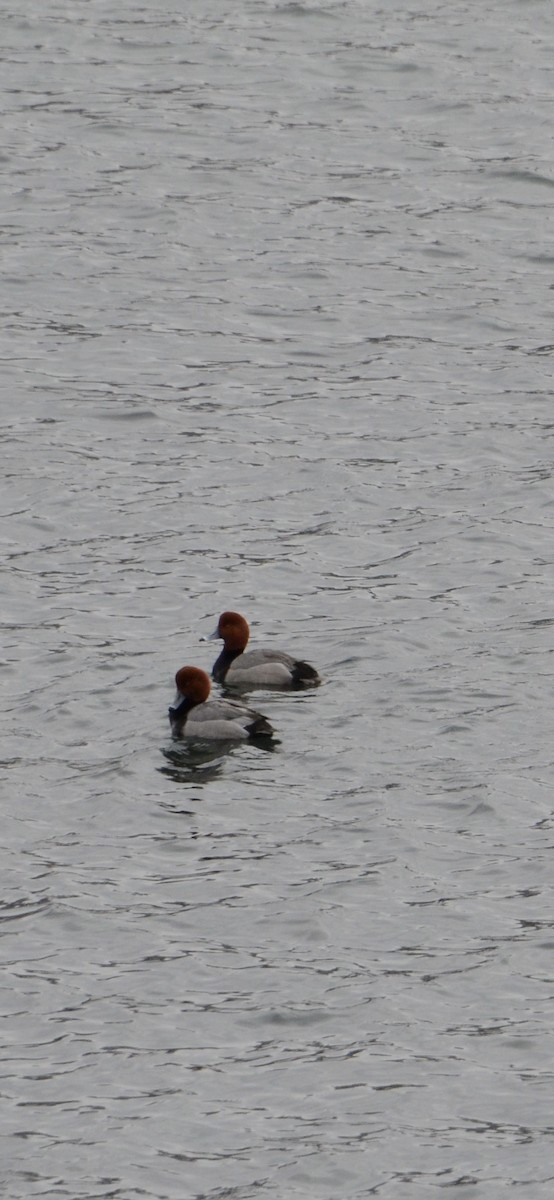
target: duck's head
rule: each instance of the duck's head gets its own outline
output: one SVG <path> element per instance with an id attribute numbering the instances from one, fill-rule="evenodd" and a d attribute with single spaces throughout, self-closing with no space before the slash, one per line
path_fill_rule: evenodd
<path id="1" fill-rule="evenodd" d="M 185 665 L 176 672 L 175 681 L 177 692 L 174 707 L 169 707 L 169 718 L 172 730 L 175 735 L 181 735 L 188 714 L 192 708 L 208 700 L 211 688 L 210 680 L 206 672 L 199 668 Z"/>
<path id="2" fill-rule="evenodd" d="M 225 649 L 239 653 L 243 652 L 248 642 L 250 632 L 248 623 L 242 615 L 232 611 L 225 611 L 220 616 L 216 630 L 206 640 L 222 639 L 225 645 Z"/>

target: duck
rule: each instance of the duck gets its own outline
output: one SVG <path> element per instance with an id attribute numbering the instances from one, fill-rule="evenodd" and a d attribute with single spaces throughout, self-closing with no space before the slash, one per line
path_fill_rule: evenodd
<path id="1" fill-rule="evenodd" d="M 317 686 L 322 682 L 315 668 L 305 661 L 296 659 L 288 653 L 268 648 L 244 652 L 248 642 L 250 632 L 248 623 L 242 614 L 226 610 L 220 616 L 216 630 L 204 640 L 223 639 L 224 646 L 212 669 L 212 678 L 218 683 L 229 687 L 250 688 L 304 689 Z"/>
<path id="2" fill-rule="evenodd" d="M 169 708 L 169 719 L 173 736 L 177 738 L 193 738 L 197 740 L 245 740 L 258 737 L 270 738 L 274 737 L 274 730 L 265 716 L 237 701 L 223 699 L 209 700 L 211 685 L 209 677 L 202 669 L 191 666 L 184 666 L 177 671 L 175 678 L 177 693 L 174 707 Z"/>

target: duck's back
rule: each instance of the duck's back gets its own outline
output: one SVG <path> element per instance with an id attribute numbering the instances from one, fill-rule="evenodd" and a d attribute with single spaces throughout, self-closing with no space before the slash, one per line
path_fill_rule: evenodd
<path id="1" fill-rule="evenodd" d="M 296 659 L 288 653 L 267 648 L 260 648 L 242 653 L 232 662 L 225 676 L 225 683 L 231 686 L 300 688 L 317 685 L 320 681 L 318 674 L 310 664 Z"/>
<path id="2" fill-rule="evenodd" d="M 245 740 L 252 736 L 272 736 L 273 730 L 270 724 L 263 715 L 243 705 L 239 701 L 213 699 L 193 708 L 188 716 L 185 728 L 185 736 L 198 739 Z"/>

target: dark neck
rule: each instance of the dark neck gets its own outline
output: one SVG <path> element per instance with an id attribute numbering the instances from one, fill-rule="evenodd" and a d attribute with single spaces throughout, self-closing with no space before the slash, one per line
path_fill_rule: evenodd
<path id="1" fill-rule="evenodd" d="M 239 649 L 230 650 L 224 647 L 214 665 L 212 672 L 212 678 L 222 684 L 229 669 L 233 661 L 244 652 Z"/>
<path id="2" fill-rule="evenodd" d="M 194 706 L 194 702 L 189 697 L 185 697 L 176 708 L 169 707 L 169 716 L 172 732 L 174 736 L 178 736 L 182 735 L 188 714 Z"/>

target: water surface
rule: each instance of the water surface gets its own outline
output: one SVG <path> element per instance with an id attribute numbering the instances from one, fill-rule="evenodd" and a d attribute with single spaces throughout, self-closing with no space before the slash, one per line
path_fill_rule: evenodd
<path id="1" fill-rule="evenodd" d="M 545 2 L 470 5 L 254 0 L 147 6 L 26 1 L 3 14 L 3 536 L 4 835 L 1 867 L 3 1062 L 2 1181 L 5 1200 L 47 1196 L 128 1200 L 371 1197 L 418 1200 L 452 1187 L 459 1198 L 498 1200 L 514 1187 L 537 1199 L 552 1195 L 552 495 L 552 10 Z M 188 661 L 209 669 L 217 649 L 198 640 L 228 606 L 247 614 L 254 642 L 289 648 L 321 669 L 325 685 L 314 694 L 255 694 L 280 735 L 277 749 L 175 753 L 166 726 L 175 670 Z"/>

